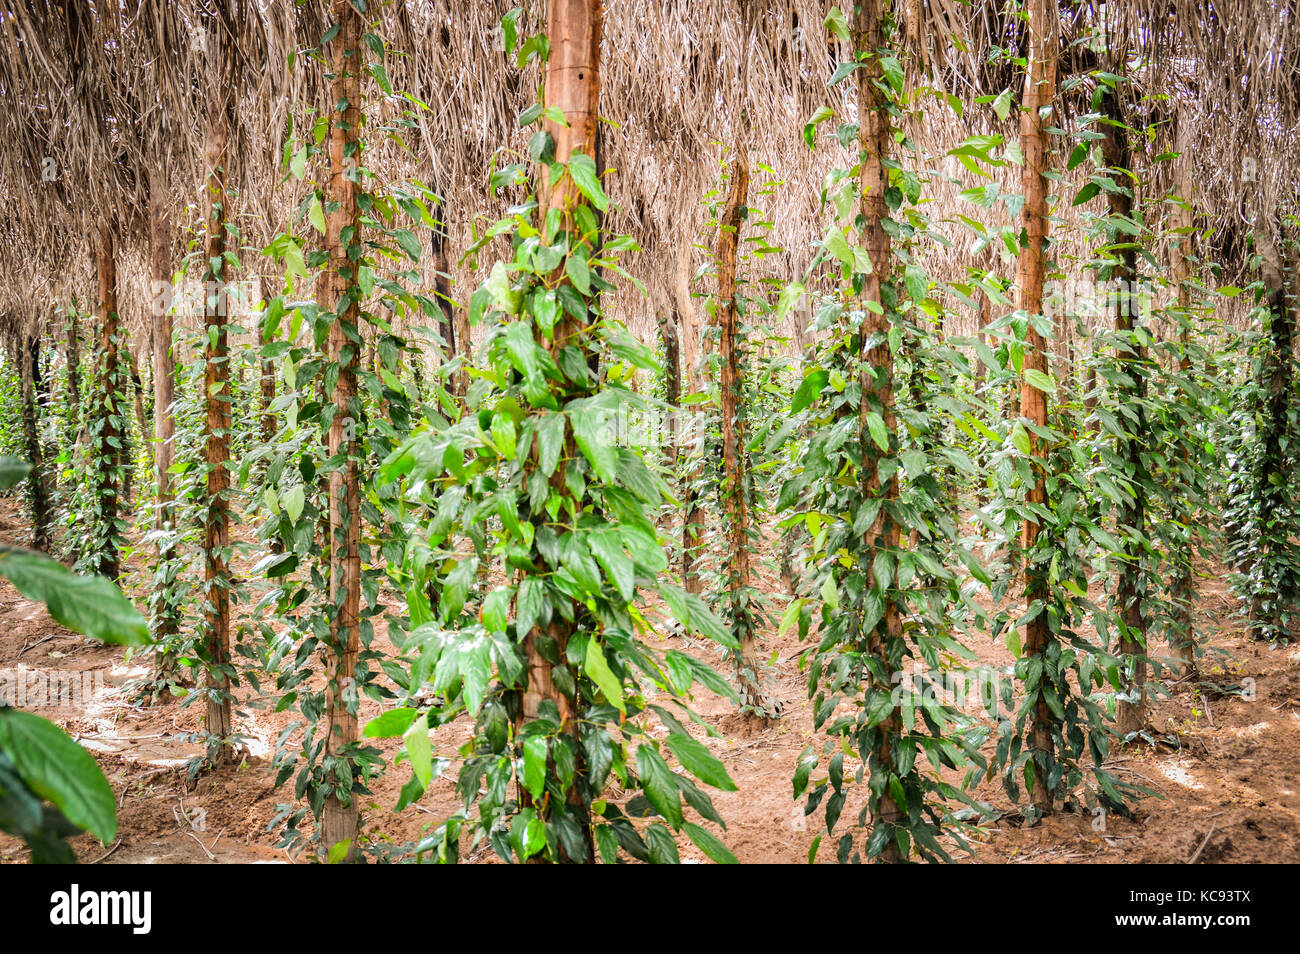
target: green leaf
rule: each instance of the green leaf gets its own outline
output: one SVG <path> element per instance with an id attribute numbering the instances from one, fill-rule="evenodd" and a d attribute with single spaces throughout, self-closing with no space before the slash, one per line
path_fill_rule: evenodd
<path id="1" fill-rule="evenodd" d="M 574 153 L 569 160 L 569 173 L 575 184 L 597 210 L 604 212 L 608 208 L 609 202 L 601 186 L 598 176 L 594 159 L 582 153 Z"/>
<path id="2" fill-rule="evenodd" d="M 880 450 L 888 452 L 890 448 L 889 434 L 882 417 L 877 412 L 867 412 L 866 421 L 870 435 Z"/>
<path id="3" fill-rule="evenodd" d="M 318 195 L 314 195 L 309 206 L 308 215 L 308 219 L 310 224 L 323 234 L 326 233 L 326 225 L 322 203 Z"/>
<path id="4" fill-rule="evenodd" d="M 6 759 L 0 762 L 0 830 L 26 838 L 39 832 L 43 826 L 45 807 L 41 799 L 33 793 L 16 773 L 12 771 L 11 764 Z M 33 852 L 32 863 L 41 863 Z M 72 854 L 69 848 L 66 853 Z"/>
<path id="5" fill-rule="evenodd" d="M 904 85 L 904 70 L 899 60 L 891 56 L 881 56 L 880 61 L 882 71 L 889 85 L 898 93 L 902 93 Z"/>
<path id="6" fill-rule="evenodd" d="M 372 738 L 395 738 L 403 736 L 411 726 L 419 714 L 417 710 L 409 708 L 397 708 L 385 712 L 368 722 L 363 731 L 363 737 Z"/>
<path id="7" fill-rule="evenodd" d="M 797 764 L 793 780 L 793 798 L 797 800 L 801 797 L 806 789 L 813 769 L 816 765 L 818 760 L 812 745 L 810 744 L 801 751 Z"/>
<path id="8" fill-rule="evenodd" d="M 803 598 L 796 598 L 791 600 L 783 614 L 780 621 L 778 631 L 778 636 L 783 636 L 792 629 L 798 621 L 805 602 Z"/>
<path id="9" fill-rule="evenodd" d="M 718 616 L 712 612 L 702 598 L 697 594 L 688 593 L 681 587 L 666 582 L 659 584 L 658 590 L 671 614 L 690 631 L 711 639 L 731 648 L 739 648 L 736 638 Z"/>
<path id="10" fill-rule="evenodd" d="M 675 776 L 660 754 L 652 746 L 642 743 L 637 748 L 637 765 L 643 789 L 650 802 L 674 830 L 680 830 L 683 820 L 683 812 L 680 794 Z"/>
<path id="11" fill-rule="evenodd" d="M 790 283 L 783 287 L 778 298 L 776 313 L 777 320 L 783 319 L 805 294 L 805 285 L 798 283 Z"/>
<path id="12" fill-rule="evenodd" d="M 34 793 L 52 803 L 74 825 L 91 833 L 102 842 L 108 843 L 116 836 L 115 798 L 111 787 L 91 755 L 54 724 L 33 714 L 14 709 L 0 708 L 0 747 L 9 758 L 17 774 Z"/>
<path id="13" fill-rule="evenodd" d="M 514 53 L 518 36 L 518 21 L 523 11 L 523 7 L 515 7 L 506 13 L 501 20 L 505 50 L 508 55 Z"/>
<path id="14" fill-rule="evenodd" d="M 674 837 L 662 824 L 654 823 L 646 827 L 645 838 L 649 854 L 649 860 L 651 864 L 680 864 L 680 858 Z"/>
<path id="15" fill-rule="evenodd" d="M 1048 375 L 1037 369 L 1025 369 L 1023 373 L 1025 381 L 1035 388 L 1049 395 L 1053 394 L 1055 390 L 1055 386 L 1052 380 Z"/>
<path id="16" fill-rule="evenodd" d="M 423 787 L 427 788 L 432 779 L 432 762 L 427 715 L 421 714 L 402 735 L 412 768 L 413 774 Z"/>
<path id="17" fill-rule="evenodd" d="M 509 414 L 498 411 L 492 419 L 491 427 L 492 441 L 503 458 L 507 460 L 514 460 L 516 453 L 516 444 L 517 436 L 513 417 Z"/>
<path id="18" fill-rule="evenodd" d="M 825 369 L 815 368 L 807 374 L 794 395 L 791 407 L 791 414 L 798 413 L 815 401 L 829 380 L 829 374 Z"/>
<path id="19" fill-rule="evenodd" d="M 838 65 L 831 78 L 827 83 L 827 87 L 833 87 L 841 82 L 855 71 L 864 67 L 865 63 L 854 62 L 851 61 L 847 62 L 842 62 Z"/>
<path id="20" fill-rule="evenodd" d="M 508 623 L 509 606 L 513 589 L 507 586 L 496 588 L 488 594 L 484 601 L 481 615 L 483 624 L 489 632 L 498 633 L 504 633 Z"/>
<path id="21" fill-rule="evenodd" d="M 281 495 L 281 504 L 292 522 L 296 522 L 302 514 L 305 503 L 305 491 L 303 485 L 299 484 L 292 487 Z"/>
<path id="22" fill-rule="evenodd" d="M 459 667 L 463 680 L 463 694 L 467 709 L 471 713 L 477 713 L 481 707 L 491 676 L 490 642 L 484 638 L 476 638 L 467 645 L 462 646 L 459 657 Z"/>
<path id="23" fill-rule="evenodd" d="M 993 102 L 993 108 L 1000 121 L 1005 121 L 1009 115 L 1011 107 L 1011 93 L 1009 89 L 1003 90 Z"/>
<path id="24" fill-rule="evenodd" d="M 530 807 L 519 814 L 511 825 L 511 836 L 516 839 L 516 846 L 522 861 L 543 850 L 546 845 L 546 825 L 540 818 L 536 817 L 535 810 Z"/>
<path id="25" fill-rule="evenodd" d="M 351 845 L 351 839 L 344 839 L 330 846 L 327 856 L 327 864 L 341 864 L 346 858 Z"/>
<path id="26" fill-rule="evenodd" d="M 544 596 L 544 586 L 540 579 L 528 574 L 520 581 L 516 603 L 515 627 L 517 636 L 521 638 L 532 629 L 541 615 Z"/>
<path id="27" fill-rule="evenodd" d="M 834 111 L 827 106 L 823 106 L 818 108 L 803 129 L 803 136 L 804 140 L 810 149 L 814 148 L 814 140 L 817 127 L 822 123 L 831 118 L 835 115 Z"/>
<path id="28" fill-rule="evenodd" d="M 594 471 L 601 481 L 612 484 L 615 480 L 617 457 L 614 445 L 604 426 L 605 414 L 589 400 L 570 403 L 567 415 L 572 425 L 578 447 L 591 464 Z"/>
<path id="29" fill-rule="evenodd" d="M 509 272 L 503 262 L 497 261 L 492 267 L 482 287 L 488 302 L 507 314 L 513 316 L 518 314 L 521 295 L 512 286 Z M 523 331 L 531 338 L 531 333 L 527 327 L 513 325 L 506 329 L 508 335 L 514 327 L 523 327 Z M 474 323 L 473 306 L 471 312 L 471 322 Z M 476 292 L 475 297 L 480 293 Z"/>
<path id="30" fill-rule="evenodd" d="M 141 646 L 151 642 L 147 624 L 142 616 L 114 584 L 104 577 L 75 575 L 53 559 L 41 554 L 9 546 L 0 546 L 0 574 L 9 580 L 27 598 L 44 602 L 53 618 L 69 629 L 108 643 Z"/>
<path id="31" fill-rule="evenodd" d="M 1032 456 L 1032 446 L 1029 434 L 1021 422 L 1017 422 L 1010 432 L 1009 437 L 1014 447 L 1023 455 L 1027 457 Z"/>
<path id="32" fill-rule="evenodd" d="M 701 826 L 691 822 L 684 822 L 682 828 L 694 844 L 709 858 L 717 864 L 738 864 L 737 859 L 719 839 Z"/>
<path id="33" fill-rule="evenodd" d="M 828 608 L 833 611 L 839 608 L 839 595 L 835 576 L 828 574 L 821 585 L 820 592 L 823 601 Z"/>
<path id="34" fill-rule="evenodd" d="M 635 594 L 635 568 L 632 559 L 624 552 L 620 536 L 617 532 L 592 532 L 587 538 L 588 545 L 597 560 L 605 571 L 607 578 L 614 583 L 623 599 L 630 602 Z"/>
<path id="35" fill-rule="evenodd" d="M 540 800 L 544 792 L 548 759 L 548 741 L 545 736 L 533 735 L 525 738 L 522 745 L 524 766 L 523 785 L 534 800 Z"/>
<path id="36" fill-rule="evenodd" d="M 556 468 L 564 445 L 565 427 L 565 416 L 557 413 L 544 416 L 537 430 L 539 470 L 543 476 L 549 478 Z"/>
<path id="37" fill-rule="evenodd" d="M 915 264 L 907 264 L 904 273 L 909 296 L 915 301 L 920 302 L 926 298 L 928 289 L 929 279 L 925 271 Z"/>
<path id="38" fill-rule="evenodd" d="M 565 262 L 565 273 L 578 292 L 584 296 L 589 296 L 591 292 L 591 283 L 590 270 L 585 260 L 578 255 L 570 255 Z"/>
<path id="39" fill-rule="evenodd" d="M 513 367 L 528 379 L 539 374 L 538 355 L 538 348 L 529 328 L 524 323 L 512 323 L 507 328 L 504 337 L 508 356 Z"/>
<path id="40" fill-rule="evenodd" d="M 534 297 L 534 315 L 538 325 L 547 339 L 553 338 L 553 330 L 560 313 L 561 308 L 557 294 L 553 291 L 547 291 Z"/>
<path id="41" fill-rule="evenodd" d="M 852 43 L 846 16 L 837 6 L 832 6 L 823 24 L 826 29 L 847 43 Z"/>
<path id="42" fill-rule="evenodd" d="M 1095 183 L 1089 182 L 1081 188 L 1072 201 L 1072 206 L 1078 206 L 1085 203 L 1097 195 L 1101 188 Z"/>
<path id="43" fill-rule="evenodd" d="M 824 247 L 842 263 L 847 266 L 853 266 L 855 261 L 854 251 L 849 245 L 841 229 L 833 225 L 825 233 L 823 240 Z"/>
<path id="44" fill-rule="evenodd" d="M 442 584 L 442 595 L 438 606 L 442 619 L 447 620 L 453 619 L 463 607 L 468 594 L 468 590 L 476 571 L 476 560 L 469 559 L 458 562 L 444 578 Z"/>
<path id="45" fill-rule="evenodd" d="M 584 670 L 597 686 L 605 697 L 607 701 L 622 713 L 626 711 L 621 682 L 609 667 L 600 643 L 594 639 L 589 639 L 587 643 Z"/>
<path id="46" fill-rule="evenodd" d="M 722 762 L 715 757 L 703 743 L 690 736 L 674 732 L 669 734 L 667 741 L 669 747 L 684 767 L 702 782 L 724 791 L 736 791 L 737 787 L 730 778 Z"/>
<path id="47" fill-rule="evenodd" d="M 419 261 L 422 249 L 419 241 L 413 233 L 406 229 L 393 229 L 389 233 L 408 256 L 414 261 Z"/>

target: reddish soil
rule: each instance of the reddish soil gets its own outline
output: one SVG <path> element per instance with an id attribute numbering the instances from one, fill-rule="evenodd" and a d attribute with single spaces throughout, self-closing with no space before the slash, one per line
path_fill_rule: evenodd
<path id="1" fill-rule="evenodd" d="M 1114 750 L 1109 767 L 1120 777 L 1153 790 L 1162 797 L 1141 800 L 1133 818 L 1108 817 L 1103 827 L 1089 815 L 1059 815 L 1030 828 L 1019 826 L 998 781 L 983 781 L 976 795 L 1009 813 L 974 838 L 974 860 L 984 862 L 1286 862 L 1300 859 L 1300 648 L 1261 645 L 1243 637 L 1222 567 L 1211 567 L 1202 578 L 1196 624 L 1207 649 L 1200 685 L 1174 683 L 1150 711 L 1149 727 L 1157 742 Z M 34 710 L 58 723 L 94 752 L 119 798 L 119 839 L 107 847 L 84 835 L 73 841 L 80 860 L 107 863 L 192 862 L 196 863 L 303 862 L 277 847 L 277 832 L 268 830 L 280 804 L 293 801 L 291 787 L 271 790 L 269 751 L 294 714 L 276 713 L 262 701 L 246 697 L 236 724 L 252 740 L 249 755 L 236 766 L 188 782 L 185 765 L 200 749 L 178 737 L 199 729 L 200 707 L 171 702 L 148 708 L 131 704 L 122 685 L 143 673 L 147 659 L 85 641 L 54 624 L 45 611 L 0 580 L 0 670 L 28 669 L 86 674 L 98 683 L 89 704 L 75 708 L 56 705 Z M 713 795 L 727 826 L 723 838 L 742 863 L 804 863 L 821 817 L 820 810 L 806 821 L 792 797 L 791 778 L 799 752 L 814 739 L 795 635 L 769 636 L 766 651 L 774 655 L 773 688 L 786 705 L 782 719 L 756 727 L 735 716 L 726 700 L 704 694 L 693 704 L 718 737 L 705 740 L 726 765 L 740 791 Z M 391 811 L 408 771 L 402 765 L 375 781 L 366 824 L 372 835 L 402 843 L 416 838 L 454 807 L 453 770 L 433 784 L 420 803 L 397 815 Z M 0 542 L 27 543 L 17 499 L 0 498 Z M 454 723 L 435 732 L 436 749 L 450 753 L 464 740 L 468 726 Z M 985 641 L 971 647 L 986 665 L 1011 665 L 1008 649 Z M 0 835 L 0 862 L 25 860 L 25 850 L 17 840 Z M 1236 685 L 1253 678 L 1256 698 L 1214 692 L 1213 685 Z M 762 585 L 771 594 L 780 590 L 775 572 L 763 570 Z M 361 724 L 379 713 L 380 705 L 366 700 L 362 705 Z M 840 836 L 858 813 L 850 804 L 834 836 Z M 817 861 L 834 861 L 833 839 L 826 839 Z M 683 860 L 703 861 L 701 853 L 685 842 Z M 135 554 L 133 582 L 139 582 L 145 554 Z M 490 861 L 486 846 L 466 860 Z M 786 600 L 773 596 L 777 616 Z M 390 760 L 399 746 L 383 747 Z"/>

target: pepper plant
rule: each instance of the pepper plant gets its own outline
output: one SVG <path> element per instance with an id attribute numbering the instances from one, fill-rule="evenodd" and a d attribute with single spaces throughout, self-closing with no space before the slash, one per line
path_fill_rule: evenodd
<path id="1" fill-rule="evenodd" d="M 949 464 L 923 436 L 934 430 L 929 407 L 907 404 L 905 369 L 897 360 L 905 342 L 918 371 L 945 360 L 927 334 L 930 282 L 914 253 L 929 225 L 920 208 L 921 178 L 891 155 L 899 142 L 893 123 L 909 105 L 892 13 L 886 4 L 858 4 L 851 22 L 834 10 L 826 26 L 854 45 L 854 58 L 836 71 L 837 81 L 857 74 L 859 120 L 841 124 L 833 139 L 853 151 L 854 162 L 829 174 L 822 201 L 834 214 L 810 271 L 825 261 L 839 271 L 836 286 L 816 310 L 821 347 L 793 398 L 791 413 L 809 408 L 810 433 L 798 474 L 785 484 L 777 508 L 799 511 L 812 539 L 821 599 L 819 642 L 803 654 L 816 729 L 824 735 L 820 753 L 810 744 L 800 757 L 794 780 L 794 798 L 807 797 L 806 814 L 824 805 L 825 830 L 814 839 L 809 859 L 836 827 L 854 784 L 867 789 L 856 827 L 867 833 L 862 843 L 851 829 L 838 837 L 836 855 L 839 861 L 949 858 L 940 834 L 961 834 L 950 803 L 975 805 L 963 788 L 977 779 L 985 763 L 977 748 L 987 732 L 906 667 L 922 661 L 932 670 L 968 654 L 953 636 L 968 611 L 961 579 L 945 561 L 946 551 L 960 552 L 955 523 L 935 488 L 935 473 Z M 791 602 L 783 623 L 809 635 L 813 603 L 802 599 Z M 973 766 L 963 785 L 954 785 L 940 773 Z M 813 118 L 806 135 L 812 145 L 817 127 L 833 115 L 826 109 Z M 964 554 L 971 573 L 989 579 L 968 552 Z M 806 290 L 796 285 L 783 297 L 795 301 Z M 903 545 L 914 531 L 919 546 Z M 914 492 L 899 492 L 905 479 Z M 811 776 L 824 765 L 825 777 Z"/>
<path id="2" fill-rule="evenodd" d="M 459 751 L 456 790 L 463 806 L 416 848 L 439 861 L 457 861 L 466 829 L 474 846 L 485 840 L 505 860 L 586 862 L 630 857 L 655 862 L 678 862 L 677 833 L 684 832 L 709 858 L 734 860 L 717 836 L 687 814 L 722 825 L 703 784 L 735 789 L 720 761 L 687 730 L 685 700 L 696 683 L 734 699 L 730 686 L 713 669 L 682 652 L 658 648 L 647 638 L 657 630 L 647 597 L 652 594 L 689 630 L 734 647 L 730 633 L 702 601 L 664 578 L 668 565 L 652 520 L 667 491 L 638 453 L 618 443 L 618 423 L 628 411 L 644 409 L 619 368 L 658 370 L 654 355 L 600 308 L 610 273 L 626 277 L 618 257 L 636 247 L 629 237 L 603 234 L 599 216 L 610 206 L 591 154 L 575 149 L 562 157 L 556 153 L 557 111 L 539 103 L 520 116 L 524 126 L 546 123 L 529 140 L 543 196 L 514 205 L 470 251 L 474 255 L 496 236 L 508 237 L 512 257 L 494 264 L 470 303 L 471 323 L 485 328 L 484 352 L 459 420 L 434 412 L 383 466 L 382 475 L 403 484 L 403 496 L 435 513 L 423 536 L 438 558 L 416 551 L 408 596 L 412 690 L 429 684 L 433 704 L 403 706 L 370 723 L 367 735 L 403 735 L 414 774 L 402 802 L 418 796 L 450 759 L 431 754 L 427 730 L 463 713 L 473 718 L 473 735 Z M 495 186 L 526 184 L 525 165 L 519 161 L 494 171 Z M 521 48 L 544 54 L 546 44 L 535 37 Z M 426 580 L 436 584 L 437 606 L 426 602 Z"/>

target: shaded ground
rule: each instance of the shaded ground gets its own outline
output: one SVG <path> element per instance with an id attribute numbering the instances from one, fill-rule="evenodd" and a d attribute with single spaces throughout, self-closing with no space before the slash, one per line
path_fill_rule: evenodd
<path id="1" fill-rule="evenodd" d="M 1033 828 L 1020 828 L 1007 816 L 975 839 L 975 860 L 990 862 L 1285 862 L 1300 859 L 1300 648 L 1270 648 L 1242 637 L 1221 567 L 1215 567 L 1202 578 L 1197 623 L 1208 650 L 1201 684 L 1175 683 L 1153 707 L 1148 725 L 1157 742 L 1115 751 L 1110 767 L 1121 777 L 1160 793 L 1140 803 L 1133 818 L 1069 815 L 1050 818 Z M 80 860 L 107 863 L 193 862 L 198 863 L 301 862 L 275 846 L 278 834 L 267 829 L 281 804 L 292 801 L 292 789 L 271 790 L 270 749 L 294 715 L 274 712 L 250 699 L 237 718 L 238 729 L 250 737 L 249 754 L 239 765 L 189 782 L 184 765 L 200 751 L 186 736 L 199 728 L 200 707 L 172 703 L 149 708 L 131 705 L 122 686 L 143 673 L 145 660 L 87 642 L 56 625 L 43 609 L 0 580 L 0 673 L 33 672 L 40 685 L 76 684 L 86 689 L 84 705 L 61 697 L 33 710 L 59 723 L 95 754 L 119 798 L 119 839 L 107 847 L 84 835 L 73 841 Z M 763 727 L 750 727 L 719 697 L 696 697 L 696 709 L 721 737 L 705 741 L 726 764 L 740 791 L 713 795 L 727 826 L 725 841 L 742 862 L 804 863 L 821 811 L 805 822 L 801 807 L 792 801 L 791 777 L 799 752 L 814 739 L 796 637 L 769 638 L 775 691 L 786 703 L 784 718 Z M 367 830 L 399 843 L 415 839 L 452 809 L 454 769 L 401 816 L 390 811 L 408 774 L 403 765 L 375 782 Z M 20 504 L 0 497 L 0 542 L 27 543 Z M 983 642 L 972 647 L 987 666 L 1008 666 L 1013 659 L 1004 646 Z M 446 753 L 466 738 L 467 726 L 454 723 L 435 732 L 435 746 Z M 1002 808 L 1011 808 L 997 781 L 982 783 L 977 796 Z M 0 862 L 26 860 L 17 840 L 0 835 Z M 1254 679 L 1254 700 L 1215 691 L 1215 687 L 1250 685 Z M 361 724 L 379 713 L 380 705 L 364 701 Z M 702 855 L 688 843 L 682 846 L 683 859 L 701 861 Z M 833 845 L 828 838 L 817 860 L 833 861 Z M 775 574 L 764 571 L 764 590 L 776 592 Z M 835 835 L 857 814 L 851 803 Z M 469 860 L 487 860 L 490 852 L 481 848 Z"/>

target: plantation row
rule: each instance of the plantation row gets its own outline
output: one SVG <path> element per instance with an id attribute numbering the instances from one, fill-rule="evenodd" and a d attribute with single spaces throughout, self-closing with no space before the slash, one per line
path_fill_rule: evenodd
<path id="1" fill-rule="evenodd" d="M 516 8 L 500 22 L 504 54 L 515 71 L 541 67 L 537 102 L 518 116 L 528 154 L 502 153 L 489 175 L 502 214 L 451 249 L 435 189 L 367 167 L 370 150 L 412 136 L 429 107 L 393 89 L 387 15 L 358 0 L 336 0 L 291 67 L 310 75 L 327 107 L 296 103 L 278 166 L 279 187 L 302 197 L 268 243 L 246 241 L 244 196 L 227 174 L 241 120 L 232 94 L 208 104 L 202 190 L 185 256 L 154 262 L 153 361 L 137 361 L 118 304 L 115 234 L 106 219 L 94 240 L 98 287 L 59 305 L 51 326 L 12 325 L 0 383 L 0 448 L 29 505 L 34 546 L 122 584 L 146 611 L 153 663 L 138 700 L 203 707 L 204 772 L 241 759 L 240 707 L 254 702 L 297 715 L 277 741 L 270 771 L 294 803 L 279 819 L 283 844 L 333 862 L 366 858 L 455 861 L 485 841 L 506 861 L 677 861 L 682 835 L 714 861 L 734 861 L 709 791 L 736 787 L 705 739 L 719 732 L 691 709 L 701 691 L 724 696 L 760 730 L 787 716 L 768 669 L 772 635 L 797 631 L 817 739 L 788 770 L 794 793 L 839 861 L 948 860 L 994 809 L 976 786 L 996 778 L 1030 823 L 1057 810 L 1128 812 L 1143 793 L 1105 768 L 1118 746 L 1150 741 L 1145 712 L 1169 680 L 1194 673 L 1201 652 L 1191 611 L 1202 561 L 1226 559 L 1252 635 L 1272 644 L 1290 638 L 1296 594 L 1295 211 L 1283 206 L 1231 245 L 1211 210 L 1192 201 L 1190 158 L 1176 148 L 1139 42 L 1085 4 L 1013 4 L 988 58 L 1016 80 L 1004 90 L 958 98 L 910 46 L 890 0 L 829 9 L 820 30 L 849 53 L 827 80 L 852 108 L 822 106 L 794 133 L 832 165 L 823 181 L 788 181 L 766 164 L 758 117 L 741 116 L 707 195 L 706 268 L 685 276 L 650 345 L 627 328 L 644 316 L 635 235 L 616 232 L 599 130 L 603 7 L 592 0 L 549 0 L 544 23 Z M 360 808 L 377 773 L 410 771 L 397 811 L 450 777 L 460 807 L 417 842 L 394 847 L 369 837 Z M 73 823 L 2 826 L 49 853 L 76 827 L 112 838 L 113 794 L 99 775 L 87 810 L 34 782 L 9 710 L 0 710 L 0 783 L 17 776 Z M 811 258 L 791 274 L 773 212 L 788 190 L 820 191 Z M 1017 662 L 981 699 L 955 700 L 929 690 L 929 679 L 975 676 L 975 644 L 1004 640 Z M 61 622 L 111 641 L 141 642 L 126 610 L 54 612 Z M 246 68 L 216 22 L 198 16 L 218 91 Z M 458 720 L 474 728 L 459 750 L 434 750 L 430 731 Z M 919 145 L 909 131 L 928 121 L 955 132 L 941 152 Z M 1004 132 L 965 134 L 966 112 L 996 118 Z M 451 284 L 452 260 L 478 272 L 474 288 Z M 763 592 L 757 575 L 767 560 L 786 592 Z M 382 702 L 383 715 L 359 725 L 360 699 Z M 57 592 L 8 575 L 23 592 L 57 601 Z M 389 766 L 377 740 L 401 738 L 402 752 Z M 183 289 L 198 285 L 201 314 L 187 315 Z M 418 267 L 434 256 L 434 288 Z"/>

